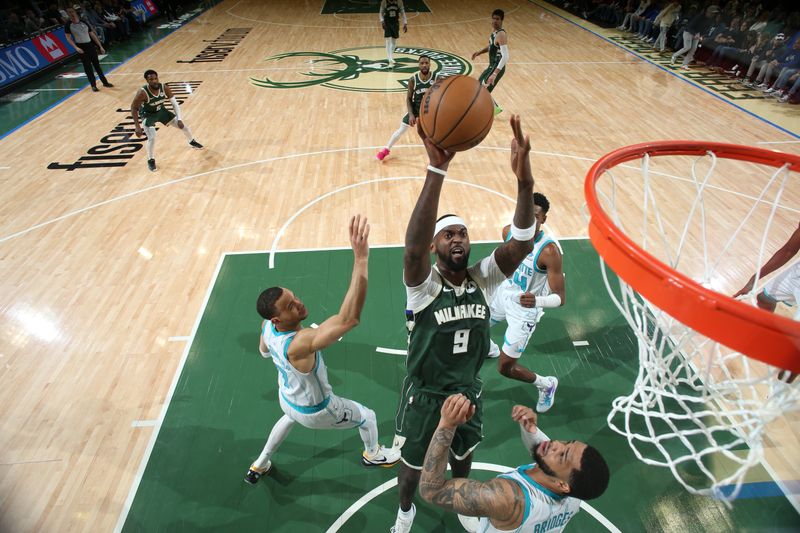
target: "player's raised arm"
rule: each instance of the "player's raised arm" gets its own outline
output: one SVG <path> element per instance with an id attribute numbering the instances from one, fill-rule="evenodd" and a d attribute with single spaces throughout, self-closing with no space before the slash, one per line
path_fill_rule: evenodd
<path id="1" fill-rule="evenodd" d="M 760 271 L 759 278 L 763 278 L 784 265 L 800 251 L 800 225 L 785 244 L 761 267 Z M 753 275 L 744 287 L 737 292 L 734 297 L 749 293 L 753 288 L 755 280 L 755 275 Z"/>
<path id="2" fill-rule="evenodd" d="M 511 167 L 517 178 L 518 190 L 516 207 L 513 222 L 510 229 L 511 239 L 503 243 L 495 252 L 495 260 L 502 271 L 506 276 L 510 276 L 521 262 L 533 249 L 532 241 L 535 230 L 533 192 L 534 181 L 531 170 L 529 154 L 531 149 L 529 137 L 523 134 L 520 117 L 514 114 L 510 120 L 514 136 L 511 145 Z"/>
<path id="3" fill-rule="evenodd" d="M 339 312 L 326 320 L 317 329 L 305 328 L 300 331 L 289 346 L 289 353 L 290 357 L 309 355 L 334 343 L 344 334 L 358 325 L 366 297 L 368 278 L 368 261 L 369 251 L 368 238 L 370 226 L 367 222 L 367 218 L 360 215 L 351 217 L 349 227 L 350 243 L 354 253 L 354 262 L 350 285 L 341 305 Z"/>
<path id="4" fill-rule="evenodd" d="M 431 271 L 431 264 L 429 256 L 436 220 L 441 189 L 450 162 L 455 154 L 443 150 L 434 145 L 428 138 L 424 142 L 429 158 L 425 182 L 408 224 L 405 239 L 404 268 L 404 281 L 406 286 L 414 287 L 425 281 Z"/>
<path id="5" fill-rule="evenodd" d="M 475 408 L 465 396 L 459 394 L 448 397 L 442 405 L 440 422 L 428 447 L 421 476 L 419 490 L 423 499 L 445 509 L 469 516 L 478 516 L 490 518 L 494 525 L 505 530 L 513 530 L 522 524 L 525 514 L 525 497 L 517 483 L 507 479 L 496 478 L 485 483 L 465 478 L 445 479 L 445 471 L 448 463 L 449 449 L 458 425 L 465 423 L 474 413 Z"/>

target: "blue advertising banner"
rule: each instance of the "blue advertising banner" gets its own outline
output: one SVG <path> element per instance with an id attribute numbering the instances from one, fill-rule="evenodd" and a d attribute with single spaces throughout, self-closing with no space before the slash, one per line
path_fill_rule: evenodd
<path id="1" fill-rule="evenodd" d="M 8 46 L 0 49 L 0 89 L 64 59 L 76 53 L 74 48 L 66 41 L 64 27 L 40 34 L 25 41 Z"/>

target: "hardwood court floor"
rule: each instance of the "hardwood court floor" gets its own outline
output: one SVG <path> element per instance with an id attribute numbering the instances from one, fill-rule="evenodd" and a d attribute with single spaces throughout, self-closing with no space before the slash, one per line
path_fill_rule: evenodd
<path id="1" fill-rule="evenodd" d="M 319 15 L 322 2 L 226 1 L 114 70 L 116 88 L 96 94 L 83 90 L 0 142 L 0 180 L 0 380 L 0 531 L 111 530 L 117 523 L 154 431 L 220 255 L 232 251 L 346 246 L 345 222 L 352 212 L 363 212 L 373 223 L 373 244 L 400 244 L 426 162 L 417 138 L 409 132 L 383 165 L 373 159 L 405 114 L 400 76 L 380 72 L 383 40 L 374 15 Z M 553 203 L 548 226 L 559 236 L 585 236 L 582 183 L 591 161 L 614 148 L 646 140 L 670 138 L 708 139 L 745 144 L 792 141 L 797 139 L 594 36 L 536 4 L 501 0 L 490 6 L 478 1 L 428 2 L 432 13 L 413 16 L 399 42 L 412 65 L 419 49 L 447 52 L 453 65 L 486 44 L 493 7 L 505 8 L 512 62 L 495 95 L 505 109 L 482 146 L 454 159 L 440 210 L 461 212 L 468 219 L 473 240 L 493 240 L 511 215 L 516 184 L 508 166 L 509 113 L 519 113 L 532 138 L 537 186 Z M 206 151 L 190 151 L 180 133 L 160 128 L 156 150 L 159 172 L 147 172 L 142 144 L 126 136 L 128 106 L 148 67 L 183 89 L 185 118 Z M 800 192 L 795 182 L 787 189 L 774 223 L 784 231 L 769 238 L 775 250 L 796 226 Z M 188 62 L 231 28 L 249 31 L 220 62 Z M 296 52 L 324 53 L 354 48 L 337 56 L 357 56 L 361 62 L 322 69 L 307 62 L 317 56 L 269 57 Z M 788 481 L 799 479 L 795 461 L 800 444 L 789 429 L 777 440 L 786 448 L 779 476 Z M 359 76 L 298 88 L 270 88 L 262 86 L 309 81 L 308 70 L 329 74 L 353 67 Z M 748 275 L 743 265 L 730 265 L 725 291 L 735 290 Z M 120 165 L 62 169 L 82 158 L 82 164 Z M 485 55 L 472 65 L 473 76 L 485 68 Z M 730 213 L 750 207 L 731 200 Z M 114 144 L 134 145 L 110 151 Z"/>

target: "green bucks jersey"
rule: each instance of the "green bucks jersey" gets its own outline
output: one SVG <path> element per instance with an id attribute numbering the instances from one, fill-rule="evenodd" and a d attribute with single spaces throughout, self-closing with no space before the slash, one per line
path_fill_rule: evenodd
<path id="1" fill-rule="evenodd" d="M 146 91 L 147 99 L 142 105 L 141 110 L 145 115 L 155 114 L 160 111 L 165 109 L 164 104 L 167 98 L 162 84 L 159 84 L 157 93 L 155 94 L 151 91 L 149 85 L 146 85 L 142 88 Z"/>
<path id="2" fill-rule="evenodd" d="M 505 32 L 505 30 L 501 28 L 490 35 L 489 44 L 489 57 L 490 65 L 496 67 L 499 63 L 501 59 L 502 55 L 501 56 L 500 46 L 496 44 L 496 39 L 497 35 L 501 32 Z"/>
<path id="3" fill-rule="evenodd" d="M 395 0 L 386 0 L 383 12 L 384 21 L 388 24 L 399 24 L 400 8 L 399 3 Z"/>
<path id="4" fill-rule="evenodd" d="M 434 267 L 429 278 L 418 287 L 407 287 L 408 301 L 407 315 L 409 331 L 409 342 L 406 366 L 411 385 L 418 391 L 444 395 L 479 388 L 477 381 L 478 375 L 489 348 L 490 312 L 488 302 L 495 290 L 506 277 L 496 264 L 493 254 L 467 270 L 467 276 L 463 284 L 457 287 L 448 283 Z"/>
<path id="5" fill-rule="evenodd" d="M 429 78 L 424 81 L 420 78 L 420 73 L 418 72 L 409 80 L 409 84 L 413 79 L 414 87 L 412 104 L 414 115 L 419 117 L 419 110 L 424 94 L 436 81 L 436 76 L 429 72 Z"/>

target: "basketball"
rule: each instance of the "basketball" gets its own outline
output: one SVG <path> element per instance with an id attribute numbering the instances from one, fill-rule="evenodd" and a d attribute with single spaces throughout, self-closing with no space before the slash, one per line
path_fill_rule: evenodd
<path id="1" fill-rule="evenodd" d="M 494 106 L 488 90 L 476 79 L 462 75 L 456 75 L 435 83 L 425 94 L 420 107 L 419 120 L 423 131 L 428 138 L 440 148 L 449 151 L 465 151 L 479 144 L 491 130 L 494 114 Z"/>

